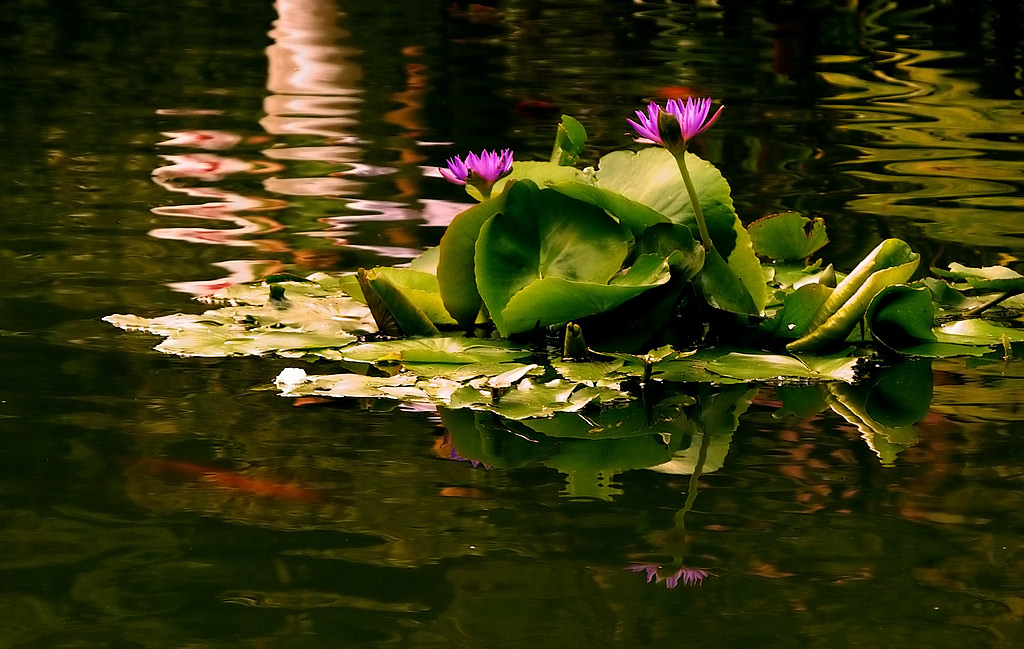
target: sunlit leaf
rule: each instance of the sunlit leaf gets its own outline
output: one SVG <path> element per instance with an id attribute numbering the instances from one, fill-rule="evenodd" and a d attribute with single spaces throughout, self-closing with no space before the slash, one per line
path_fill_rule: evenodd
<path id="1" fill-rule="evenodd" d="M 544 383 L 539 383 L 525 377 L 509 390 L 498 393 L 490 389 L 480 389 L 468 386 L 456 391 L 452 396 L 450 406 L 454 408 L 467 408 L 490 411 L 512 420 L 551 416 L 558 412 L 577 412 L 592 402 L 599 403 L 625 398 L 624 393 L 612 388 L 586 386 L 558 379 Z"/>
<path id="2" fill-rule="evenodd" d="M 594 314 L 606 312 L 654 287 L 664 284 L 671 277 L 668 262 L 653 255 L 644 255 L 625 274 L 614 278 L 610 284 L 578 282 L 552 277 L 535 280 L 509 298 L 505 307 L 501 311 L 499 332 L 503 326 L 509 333 L 528 331 L 538 325 L 558 324 Z M 498 326 L 499 319 L 492 313 L 492 318 Z"/>
<path id="3" fill-rule="evenodd" d="M 805 259 L 828 243 L 823 219 L 819 218 L 812 220 L 793 212 L 770 215 L 753 222 L 747 227 L 756 253 L 778 261 L 795 261 Z"/>
<path id="4" fill-rule="evenodd" d="M 631 231 L 638 238 L 647 228 L 660 223 L 672 223 L 668 218 L 656 210 L 642 203 L 633 200 L 616 191 L 598 186 L 590 182 L 575 181 L 550 184 L 552 189 L 605 210 Z"/>
<path id="5" fill-rule="evenodd" d="M 349 360 L 372 363 L 389 362 L 442 363 L 453 364 L 485 363 L 516 360 L 529 357 L 533 352 L 498 340 L 438 336 L 418 338 L 372 342 L 350 346 L 343 350 L 344 357 Z"/>
<path id="6" fill-rule="evenodd" d="M 369 286 L 383 301 L 397 322 L 405 336 L 430 336 L 439 334 L 438 330 L 431 320 L 404 291 L 389 280 L 387 274 L 371 272 L 368 278 Z M 418 272 L 406 270 L 403 275 L 407 276 Z M 417 295 L 424 295 L 426 291 L 417 291 Z"/>
<path id="7" fill-rule="evenodd" d="M 160 351 L 186 356 L 215 356 L 258 355 L 283 351 L 342 347 L 358 339 L 353 332 L 373 330 L 366 307 L 347 296 L 298 300 L 281 300 L 263 305 L 226 307 L 199 314 L 178 314 L 149 319 L 128 315 L 109 315 L 104 320 L 124 329 L 144 331 L 168 338 L 156 348 Z"/>
<path id="8" fill-rule="evenodd" d="M 555 162 L 516 161 L 510 174 L 496 181 L 492 190 L 492 196 L 505 192 L 511 187 L 510 183 L 523 180 L 529 180 L 543 188 L 553 184 L 588 179 L 588 174 L 574 167 L 561 165 Z"/>
<path id="9" fill-rule="evenodd" d="M 707 360 L 706 367 L 711 371 L 735 379 L 750 381 L 783 381 L 795 379 L 811 381 L 852 381 L 854 376 L 854 367 L 857 362 L 856 358 L 841 357 L 839 361 L 831 365 L 822 364 L 814 369 L 800 359 L 794 357 L 771 354 L 753 354 L 732 352 L 718 358 Z"/>
<path id="10" fill-rule="evenodd" d="M 936 338 L 941 342 L 955 343 L 969 345 L 989 345 L 993 346 L 1002 345 L 1004 341 L 1011 343 L 1019 343 L 1024 342 L 1024 330 L 1000 325 L 980 319 L 967 319 L 944 324 L 935 329 Z"/>
<path id="11" fill-rule="evenodd" d="M 404 296 L 426 315 L 432 323 L 440 325 L 456 324 L 455 320 L 449 315 L 443 304 L 436 275 L 409 267 L 379 267 L 372 269 L 374 275 L 385 278 L 402 292 Z M 366 301 L 356 275 L 341 276 L 336 286 L 357 300 Z"/>
<path id="12" fill-rule="evenodd" d="M 782 308 L 773 317 L 762 324 L 762 330 L 777 338 L 797 339 L 805 335 L 814 317 L 834 290 L 817 283 L 810 283 L 802 286 L 785 297 Z"/>
<path id="13" fill-rule="evenodd" d="M 557 131 L 556 138 L 551 157 L 551 162 L 565 166 L 570 166 L 577 163 L 584 148 L 587 136 L 585 128 L 574 117 L 563 115 Z"/>

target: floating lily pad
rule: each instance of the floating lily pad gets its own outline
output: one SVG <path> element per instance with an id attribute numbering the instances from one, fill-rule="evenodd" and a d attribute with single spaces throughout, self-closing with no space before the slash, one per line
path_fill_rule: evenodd
<path id="1" fill-rule="evenodd" d="M 373 363 L 387 362 L 434 363 L 459 364 L 482 363 L 517 360 L 531 356 L 532 352 L 504 341 L 450 336 L 438 336 L 364 343 L 348 347 L 343 350 L 344 357 L 349 360 Z"/>
<path id="2" fill-rule="evenodd" d="M 969 319 L 943 324 L 935 330 L 936 337 L 941 342 L 954 343 L 968 345 L 998 346 L 1006 343 L 1024 343 L 1024 330 L 1004 326 L 980 319 Z"/>
<path id="3" fill-rule="evenodd" d="M 734 379 L 765 382 L 772 381 L 784 382 L 791 380 L 822 381 L 853 381 L 854 369 L 858 359 L 844 356 L 827 360 L 833 362 L 822 362 L 827 359 L 808 358 L 807 362 L 795 357 L 772 354 L 754 354 L 733 352 L 707 361 L 706 366 L 709 371 Z"/>
<path id="4" fill-rule="evenodd" d="M 373 330 L 366 307 L 347 296 L 293 301 L 280 300 L 264 305 L 226 307 L 195 315 L 179 314 L 149 319 L 131 315 L 109 315 L 104 320 L 126 330 L 137 330 L 165 336 L 166 340 L 156 347 L 160 351 L 185 356 L 203 356 L 208 357 L 269 354 L 280 351 L 307 350 L 342 347 L 358 339 L 354 332 Z"/>

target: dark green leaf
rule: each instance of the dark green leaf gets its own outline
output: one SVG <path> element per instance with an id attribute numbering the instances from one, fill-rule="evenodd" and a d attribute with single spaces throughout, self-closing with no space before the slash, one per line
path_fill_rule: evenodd
<path id="1" fill-rule="evenodd" d="M 876 341 L 892 350 L 899 350 L 923 343 L 936 341 L 935 335 L 932 331 L 935 316 L 931 293 L 925 288 L 915 289 L 905 285 L 896 285 L 885 288 L 877 294 L 870 304 L 865 316 L 869 330 Z"/>

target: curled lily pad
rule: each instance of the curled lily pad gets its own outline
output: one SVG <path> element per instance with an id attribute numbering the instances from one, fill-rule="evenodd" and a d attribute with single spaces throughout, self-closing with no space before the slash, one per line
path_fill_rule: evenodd
<path id="1" fill-rule="evenodd" d="M 921 257 L 900 239 L 888 239 L 877 246 L 832 292 L 812 319 L 808 327 L 808 333 L 787 345 L 787 349 L 792 352 L 812 351 L 843 342 L 856 326 L 867 309 L 872 299 L 887 286 L 904 283 L 916 270 Z"/>
<path id="2" fill-rule="evenodd" d="M 873 338 L 888 348 L 896 350 L 936 341 L 932 328 L 934 324 L 934 309 L 930 292 L 925 288 L 916 289 L 903 284 L 884 288 L 872 301 L 866 313 L 866 319 Z"/>
<path id="3" fill-rule="evenodd" d="M 433 323 L 437 325 L 452 325 L 457 323 L 448 313 L 443 303 L 437 278 L 434 273 L 411 267 L 377 267 L 369 270 L 374 276 L 384 278 L 397 289 Z M 338 290 L 343 291 L 359 301 L 366 302 L 361 285 L 359 284 L 357 274 L 346 274 L 335 281 Z"/>
<path id="4" fill-rule="evenodd" d="M 437 335 L 439 331 L 430 319 L 404 291 L 389 280 L 386 274 L 360 269 L 358 275 L 360 286 L 379 328 L 388 335 L 427 336 Z M 397 324 L 398 334 L 393 333 L 382 326 L 382 318 L 384 322 Z"/>

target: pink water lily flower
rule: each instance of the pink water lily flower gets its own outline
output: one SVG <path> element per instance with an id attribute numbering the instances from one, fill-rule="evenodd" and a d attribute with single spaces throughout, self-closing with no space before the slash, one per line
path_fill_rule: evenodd
<path id="1" fill-rule="evenodd" d="M 648 104 L 646 111 L 636 111 L 638 121 L 627 120 L 640 137 L 634 138 L 636 142 L 661 145 L 671 150 L 685 148 L 688 141 L 710 128 L 719 117 L 725 106 L 721 106 L 710 118 L 711 98 L 687 98 L 685 102 L 681 99 L 669 99 L 663 109 L 659 104 L 652 102 Z"/>
<path id="2" fill-rule="evenodd" d="M 456 156 L 451 158 L 447 162 L 448 168 L 439 168 L 441 175 L 449 181 L 456 184 L 464 185 L 468 183 L 472 184 L 478 182 L 489 185 L 511 172 L 513 162 L 511 149 L 505 149 L 499 153 L 495 150 L 489 151 L 484 150 L 478 155 L 471 152 L 466 155 L 464 160 Z"/>

